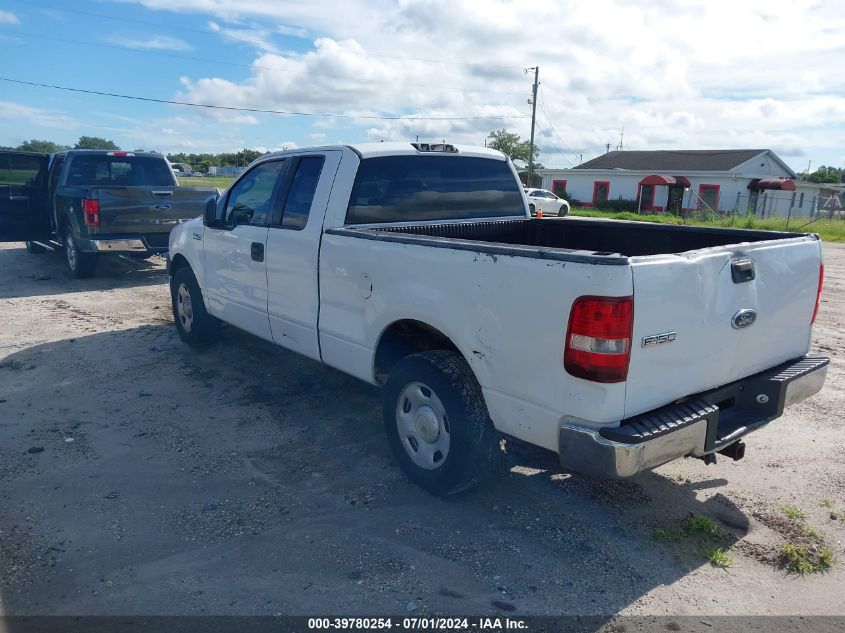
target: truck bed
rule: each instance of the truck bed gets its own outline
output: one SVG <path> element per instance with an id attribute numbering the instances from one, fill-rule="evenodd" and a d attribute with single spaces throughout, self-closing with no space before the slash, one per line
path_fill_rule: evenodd
<path id="1" fill-rule="evenodd" d="M 420 244 L 420 239 L 403 240 L 402 236 L 410 235 L 431 237 L 426 242 L 433 246 L 463 247 L 458 241 L 468 243 L 463 246 L 479 250 L 504 254 L 525 255 L 554 259 L 588 260 L 592 263 L 621 264 L 629 257 L 678 253 L 712 247 L 803 237 L 808 234 L 725 228 L 716 228 L 621 221 L 565 218 L 567 219 L 524 219 L 427 224 L 400 225 L 333 230 L 337 232 L 354 231 L 358 236 L 385 239 L 389 233 L 391 241 L 410 241 Z M 495 248 L 495 244 L 515 247 L 515 249 Z M 478 242 L 493 246 L 479 248 Z"/>

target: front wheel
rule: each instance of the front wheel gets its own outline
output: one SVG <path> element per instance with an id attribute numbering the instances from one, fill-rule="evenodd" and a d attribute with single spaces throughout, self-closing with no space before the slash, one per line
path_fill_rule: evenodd
<path id="1" fill-rule="evenodd" d="M 569 211 L 569 207 L 565 205 L 562 205 L 559 210 L 558 216 L 560 217 L 564 217 L 568 215 Z"/>
<path id="2" fill-rule="evenodd" d="M 176 271 L 171 280 L 171 294 L 174 319 L 180 338 L 189 345 L 197 347 L 205 346 L 215 341 L 218 337 L 220 321 L 206 312 L 202 294 L 197 281 L 191 269 L 186 266 Z"/>
<path id="3" fill-rule="evenodd" d="M 480 386 L 465 360 L 451 351 L 434 350 L 408 356 L 400 361 L 392 371 L 384 390 L 383 417 L 388 440 L 395 459 L 413 482 L 437 496 L 450 495 L 475 486 L 491 471 L 498 452 L 498 437 L 487 410 Z"/>
<path id="4" fill-rule="evenodd" d="M 97 263 L 97 253 L 85 253 L 79 249 L 79 245 L 74 236 L 72 227 L 69 223 L 65 228 L 63 245 L 66 265 L 72 277 L 77 278 L 88 278 L 95 275 Z"/>
<path id="5" fill-rule="evenodd" d="M 536 208 L 534 204 L 529 204 L 529 210 L 530 214 L 535 215 L 536 213 Z"/>

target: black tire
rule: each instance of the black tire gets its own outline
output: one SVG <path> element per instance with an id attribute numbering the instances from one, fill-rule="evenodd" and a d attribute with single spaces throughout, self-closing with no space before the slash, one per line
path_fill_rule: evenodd
<path id="1" fill-rule="evenodd" d="M 219 336 L 220 321 L 207 312 L 199 285 L 191 269 L 186 266 L 176 271 L 170 281 L 172 305 L 174 320 L 180 338 L 186 343 L 194 347 L 203 347 L 215 342 Z"/>
<path id="2" fill-rule="evenodd" d="M 529 204 L 529 210 L 530 214 L 535 215 L 536 213 L 536 209 L 534 204 L 532 203 L 533 204 Z"/>
<path id="3" fill-rule="evenodd" d="M 560 209 L 559 210 L 558 217 L 563 217 L 567 216 L 569 211 L 566 205 L 561 205 Z"/>
<path id="4" fill-rule="evenodd" d="M 27 252 L 34 254 L 40 254 L 46 252 L 46 248 L 32 241 L 26 241 L 26 248 Z"/>
<path id="5" fill-rule="evenodd" d="M 383 391 L 383 418 L 389 444 L 396 460 L 412 481 L 436 496 L 450 495 L 474 487 L 492 471 L 499 455 L 499 436 L 490 419 L 480 386 L 466 361 L 455 353 L 443 350 L 433 350 L 406 356 L 393 369 Z M 400 433 L 399 409 L 406 409 L 410 419 L 413 415 L 413 406 L 405 395 L 409 389 L 415 389 L 417 384 L 426 387 L 442 405 L 443 413 L 436 441 L 444 431 L 448 437 L 448 450 L 437 459 L 437 450 L 427 468 L 419 465 L 420 455 L 411 458 L 411 451 L 419 452 L 412 443 L 419 425 L 420 412 L 426 405 L 417 407 L 414 430 L 409 430 L 407 437 Z M 437 445 L 435 441 L 431 441 L 428 448 Z M 421 438 L 416 439 L 418 447 Z"/>
<path id="6" fill-rule="evenodd" d="M 75 278 L 88 278 L 93 277 L 96 271 L 98 257 L 96 253 L 87 253 L 80 251 L 78 244 L 73 234 L 72 226 L 69 224 L 65 226 L 63 245 L 63 250 L 66 265 L 71 276 Z"/>

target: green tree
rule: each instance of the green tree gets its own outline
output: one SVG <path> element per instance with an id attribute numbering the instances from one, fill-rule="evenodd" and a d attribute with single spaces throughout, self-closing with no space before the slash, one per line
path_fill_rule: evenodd
<path id="1" fill-rule="evenodd" d="M 510 132 L 504 129 L 491 132 L 488 136 L 488 141 L 487 146 L 500 151 L 510 157 L 514 162 L 520 166 L 524 166 L 528 164 L 530 153 L 530 140 L 522 140 L 518 134 Z M 537 160 L 540 152 L 535 142 L 534 149 L 534 164 L 535 168 L 541 168 L 542 166 Z"/>
<path id="2" fill-rule="evenodd" d="M 68 149 L 68 146 L 62 145 L 51 141 L 45 140 L 31 139 L 33 140 L 25 141 L 16 148 L 19 151 L 24 151 L 44 153 L 53 153 Z"/>
<path id="3" fill-rule="evenodd" d="M 81 136 L 73 149 L 95 149 L 118 150 L 121 148 L 111 140 L 100 137 L 85 136 Z"/>
<path id="4" fill-rule="evenodd" d="M 815 172 L 808 174 L 805 171 L 802 176 L 806 181 L 817 183 L 836 183 L 845 182 L 845 169 L 825 166 L 820 166 Z"/>

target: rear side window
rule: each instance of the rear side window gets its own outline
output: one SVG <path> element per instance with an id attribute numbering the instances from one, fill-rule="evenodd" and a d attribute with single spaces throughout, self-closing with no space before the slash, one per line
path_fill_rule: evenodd
<path id="1" fill-rule="evenodd" d="M 522 187 L 505 161 L 472 157 L 448 156 L 410 156 L 379 157 L 364 159 L 359 167 L 346 216 L 346 224 L 354 224 L 463 219 L 525 215 Z"/>
<path id="2" fill-rule="evenodd" d="M 39 186 L 43 184 L 46 170 L 47 158 L 43 156 L 31 155 L 0 154 L 0 184 L 5 185 Z"/>
<path id="3" fill-rule="evenodd" d="M 283 211 L 281 226 L 288 229 L 301 230 L 306 226 L 324 160 L 322 157 L 306 157 L 299 160 L 297 169 L 292 181 Z"/>
<path id="4" fill-rule="evenodd" d="M 175 183 L 169 167 L 164 157 L 91 155 L 81 154 L 71 157 L 66 184 L 73 186 L 152 186 L 173 187 Z"/>

